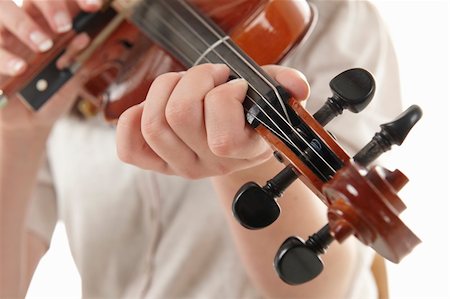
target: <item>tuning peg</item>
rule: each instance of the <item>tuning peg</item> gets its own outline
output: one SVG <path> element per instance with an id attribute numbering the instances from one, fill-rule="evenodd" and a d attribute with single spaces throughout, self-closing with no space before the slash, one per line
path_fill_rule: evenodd
<path id="1" fill-rule="evenodd" d="M 298 176 L 294 170 L 293 166 L 288 165 L 278 174 L 272 179 L 271 178 L 263 188 L 254 182 L 247 183 L 240 188 L 233 201 L 232 210 L 235 217 L 243 226 L 249 229 L 258 229 L 263 228 L 273 223 L 278 217 L 280 213 L 280 208 L 276 200 L 276 198 L 281 196 L 285 189 L 295 181 Z"/>
<path id="2" fill-rule="evenodd" d="M 334 95 L 312 116 L 323 126 L 327 125 L 333 118 L 343 113 L 343 109 L 347 109 L 354 113 L 357 113 L 361 111 L 369 104 L 373 97 L 375 92 L 375 81 L 372 75 L 366 70 L 359 68 L 355 68 L 343 72 L 335 77 L 330 81 L 329 85 Z"/>
<path id="3" fill-rule="evenodd" d="M 405 111 L 393 121 L 385 124 L 381 125 L 381 131 L 375 134 L 375 135 L 369 143 L 354 156 L 354 161 L 361 165 L 366 166 L 376 159 L 383 153 L 391 149 L 392 144 L 401 145 L 414 125 L 419 121 L 422 116 L 422 111 L 419 106 L 413 105 Z"/>
<path id="4" fill-rule="evenodd" d="M 274 264 L 279 277 L 285 282 L 292 285 L 296 285 L 304 283 L 313 279 L 321 273 L 323 269 L 323 263 L 318 254 L 324 254 L 329 245 L 334 239 L 330 232 L 329 225 L 327 224 L 316 233 L 309 237 L 306 242 L 297 237 L 290 237 L 282 244 L 275 257 Z"/>

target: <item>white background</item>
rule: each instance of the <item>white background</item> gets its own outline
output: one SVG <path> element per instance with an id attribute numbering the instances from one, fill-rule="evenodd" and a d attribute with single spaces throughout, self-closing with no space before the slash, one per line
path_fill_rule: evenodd
<path id="1" fill-rule="evenodd" d="M 449 298 L 449 208 L 449 133 L 449 25 L 449 3 L 445 1 L 401 1 L 375 0 L 374 2 L 379 8 L 391 32 L 398 56 L 401 70 L 402 86 L 405 107 L 414 104 L 420 105 L 424 112 L 424 117 L 412 132 L 401 148 L 396 148 L 388 155 L 388 168 L 400 168 L 410 179 L 410 183 L 401 191 L 401 195 L 408 207 L 401 217 L 424 242 L 398 265 L 388 264 L 391 298 Z M 27 298 L 80 298 L 80 280 L 71 259 L 62 225 L 58 225 L 55 234 L 51 249 L 41 262 L 29 290 Z"/>
<path id="2" fill-rule="evenodd" d="M 405 106 L 415 103 L 421 106 L 425 115 L 402 146 L 393 152 L 391 157 L 392 167 L 397 167 L 410 177 L 410 182 L 401 194 L 409 208 L 401 215 L 403 219 L 424 242 L 398 265 L 389 265 L 389 272 L 391 279 L 390 290 L 393 298 L 450 298 L 449 287 L 449 187 L 449 120 L 449 3 L 445 1 L 379 1 L 377 3 L 391 32 L 393 41 L 397 51 L 401 73 L 403 97 Z"/>

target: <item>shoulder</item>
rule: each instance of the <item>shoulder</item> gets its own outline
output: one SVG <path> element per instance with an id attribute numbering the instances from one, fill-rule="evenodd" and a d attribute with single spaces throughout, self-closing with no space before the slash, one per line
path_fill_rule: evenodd
<path id="1" fill-rule="evenodd" d="M 367 0 L 360 0 L 356 1 L 352 0 L 337 0 L 333 1 L 315 0 L 309 0 L 308 3 L 312 6 L 316 8 L 323 23 L 328 23 L 332 22 L 334 25 L 343 24 L 360 20 L 377 22 L 380 20 L 380 16 L 376 7 L 373 3 Z"/>
<path id="2" fill-rule="evenodd" d="M 328 1 L 313 0 L 308 2 L 312 8 L 314 15 L 314 21 L 308 38 L 302 42 L 300 47 L 294 51 L 293 56 L 298 56 L 300 60 L 305 58 L 311 61 L 309 56 L 320 57 L 329 64 L 337 63 L 341 65 L 349 65 L 361 62 L 362 66 L 365 64 L 370 64 L 378 60 L 377 53 L 383 47 L 390 46 L 390 40 L 389 33 L 376 7 L 370 1 L 350 1 L 346 0 Z M 309 64 L 306 60 L 302 65 Z M 318 62 L 313 60 L 315 65 Z"/>
<path id="3" fill-rule="evenodd" d="M 315 22 L 306 40 L 302 41 L 283 62 L 283 64 L 300 70 L 305 74 L 311 86 L 311 95 L 305 107 L 311 112 L 317 111 L 331 93 L 329 86 L 329 81 L 338 74 L 345 70 L 357 67 L 365 69 L 372 73 L 377 83 L 377 90 L 374 98 L 369 106 L 357 116 L 347 112 L 337 118 L 330 124 L 329 129 L 343 144 L 345 148 L 352 151 L 361 147 L 371 137 L 373 131 L 378 129 L 378 125 L 391 119 L 400 113 L 401 109 L 400 84 L 397 59 L 390 35 L 376 7 L 370 1 L 352 1 L 348 0 L 330 1 L 312 0 L 308 2 L 315 12 Z M 345 136 L 350 126 L 353 130 L 351 138 Z"/>

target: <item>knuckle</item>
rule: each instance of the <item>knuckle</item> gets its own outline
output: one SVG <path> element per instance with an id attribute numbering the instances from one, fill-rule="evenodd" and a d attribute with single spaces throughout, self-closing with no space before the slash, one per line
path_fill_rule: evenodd
<path id="1" fill-rule="evenodd" d="M 155 116 L 151 116 L 142 120 L 141 125 L 141 131 L 144 137 L 149 138 L 153 140 L 158 139 L 158 138 L 167 128 L 162 118 Z"/>
<path id="2" fill-rule="evenodd" d="M 158 76 L 154 79 L 152 85 L 160 85 L 165 84 L 174 80 L 178 79 L 180 76 L 180 74 L 176 72 L 167 72 L 169 73 L 165 73 Z"/>
<path id="3" fill-rule="evenodd" d="M 119 117 L 118 121 L 117 122 L 117 131 L 129 131 L 134 129 L 135 128 L 136 108 L 137 107 L 131 107 L 123 112 Z"/>
<path id="4" fill-rule="evenodd" d="M 208 92 L 205 97 L 205 101 L 210 102 L 214 102 L 225 97 L 225 98 L 229 97 L 229 94 L 227 90 L 227 86 L 225 85 L 220 85 L 216 87 Z"/>
<path id="5" fill-rule="evenodd" d="M 119 117 L 117 125 L 118 127 L 122 127 L 123 126 L 128 127 L 130 122 L 131 122 L 132 111 L 132 107 L 130 110 L 130 108 L 126 110 L 119 116 Z"/>
<path id="6" fill-rule="evenodd" d="M 194 73 L 203 74 L 212 74 L 214 71 L 214 65 L 210 63 L 204 63 L 206 64 L 201 64 L 194 67 L 190 69 L 190 72 Z"/>
<path id="7" fill-rule="evenodd" d="M 192 115 L 192 106 L 187 104 L 180 104 L 188 102 L 183 100 L 181 101 L 175 101 L 180 103 L 173 104 L 169 103 L 166 108 L 165 113 L 165 115 L 166 119 L 170 126 L 175 127 L 183 126 L 185 124 L 186 118 L 187 116 Z"/>
<path id="8" fill-rule="evenodd" d="M 129 144 L 125 142 L 122 142 L 118 141 L 117 144 L 116 148 L 116 152 L 118 157 L 121 161 L 129 164 L 133 164 L 134 160 L 133 157 L 134 157 L 133 152 L 134 152 Z"/>
<path id="9" fill-rule="evenodd" d="M 199 64 L 192 67 L 188 69 L 188 72 L 192 73 L 195 72 L 203 72 L 211 69 L 213 65 L 214 64 L 208 63 L 202 63 L 204 64 Z"/>
<path id="10" fill-rule="evenodd" d="M 13 22 L 12 20 L 11 28 L 15 28 L 15 31 L 14 29 L 16 35 L 23 40 L 29 40 L 29 36 L 31 32 L 36 30 L 40 30 L 41 29 L 25 18 L 14 18 Z"/>
<path id="11" fill-rule="evenodd" d="M 233 153 L 235 145 L 234 138 L 232 134 L 223 134 L 223 135 L 211 137 L 208 143 L 209 143 L 210 150 L 216 155 L 222 157 L 224 157 L 231 156 Z"/>

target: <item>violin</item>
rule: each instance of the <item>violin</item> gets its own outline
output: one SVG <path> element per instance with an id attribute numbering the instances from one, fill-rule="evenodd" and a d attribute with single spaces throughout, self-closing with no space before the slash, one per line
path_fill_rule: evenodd
<path id="1" fill-rule="evenodd" d="M 350 157 L 324 127 L 346 109 L 354 113 L 362 111 L 371 101 L 375 92 L 375 81 L 369 72 L 358 68 L 344 71 L 329 82 L 333 94 L 316 113 L 310 114 L 277 82 L 263 71 L 260 65 L 278 63 L 311 32 L 316 14 L 313 8 L 305 1 L 265 0 L 148 0 L 136 1 L 116 0 L 97 13 L 80 13 L 75 18 L 72 32 L 55 38 L 55 47 L 48 53 L 34 54 L 24 46 L 16 46 L 17 52 L 27 54 L 31 68 L 18 78 L 0 77 L 1 97 L 5 98 L 17 94 L 32 109 L 37 110 L 81 68 L 87 69 L 90 75 L 83 87 L 83 100 L 79 100 L 79 108 L 87 114 L 102 111 L 107 120 L 115 120 L 128 108 L 139 103 L 156 77 L 166 72 L 186 69 L 201 63 L 224 63 L 231 69 L 230 79 L 243 77 L 248 83 L 249 88 L 243 104 L 247 122 L 274 148 L 274 156 L 286 167 L 263 187 L 251 181 L 237 191 L 232 207 L 235 218 L 247 229 L 261 229 L 273 223 L 281 215 L 278 199 L 286 188 L 298 179 L 307 185 L 327 207 L 328 223 L 305 241 L 298 237 L 290 237 L 282 244 L 274 259 L 274 266 L 281 279 L 288 284 L 304 283 L 319 275 L 323 268 L 320 257 L 332 241 L 342 242 L 352 235 L 390 261 L 397 263 L 419 243 L 420 239 L 400 220 L 399 215 L 406 207 L 397 194 L 409 180 L 400 170 L 390 171 L 372 163 L 393 145 L 400 145 L 423 114 L 418 106 L 412 106 L 392 122 L 381 125 L 381 130 L 355 156 Z M 87 32 L 93 39 L 91 45 L 72 66 L 62 69 L 56 68 L 56 61 L 64 52 L 64 47 L 78 32 Z"/>

